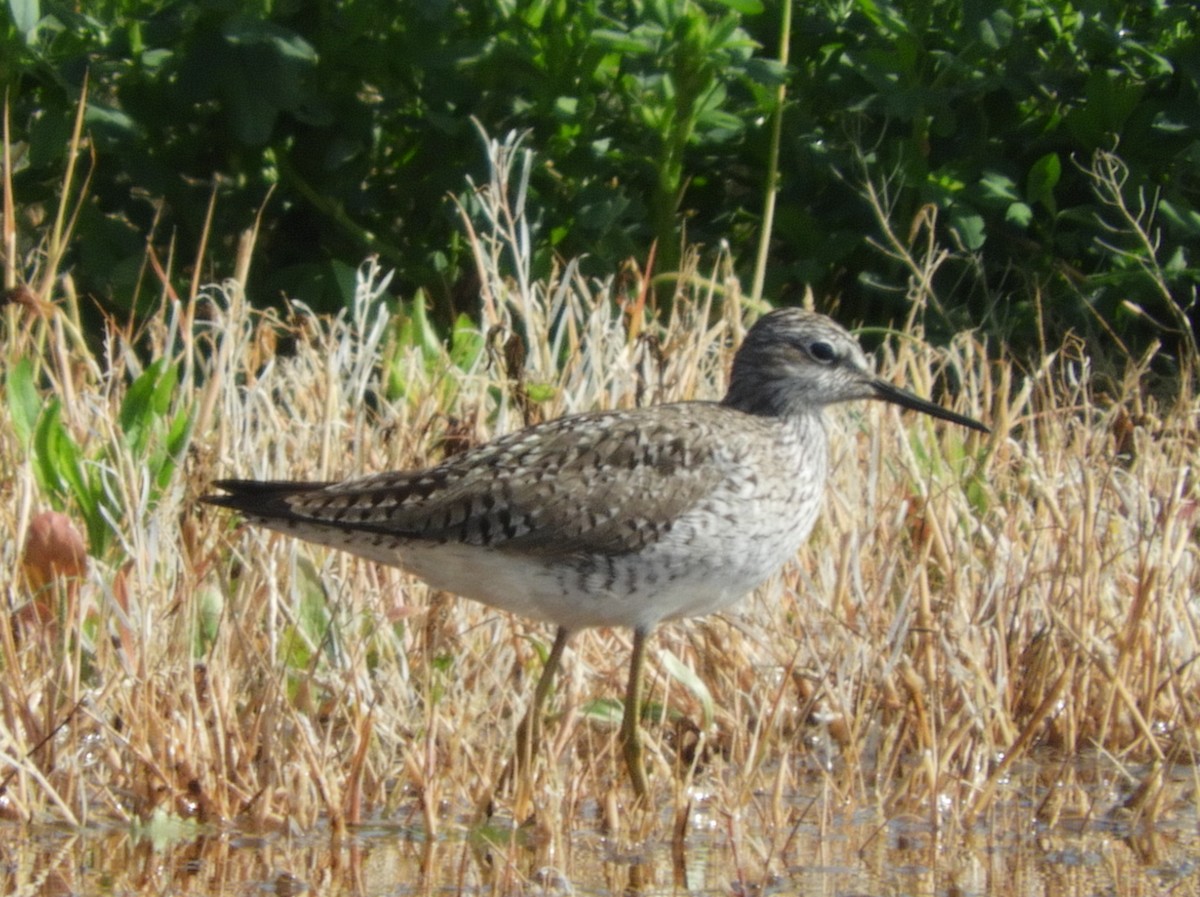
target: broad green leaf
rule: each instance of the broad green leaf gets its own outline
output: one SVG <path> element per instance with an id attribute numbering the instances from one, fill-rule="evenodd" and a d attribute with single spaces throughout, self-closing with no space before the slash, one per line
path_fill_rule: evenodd
<path id="1" fill-rule="evenodd" d="M 1015 182 L 1005 174 L 992 170 L 982 172 L 979 180 L 979 184 L 984 196 L 989 199 L 996 199 L 1011 202 L 1018 200 L 1019 196 Z"/>
<path id="2" fill-rule="evenodd" d="M 1054 190 L 1060 180 L 1062 171 L 1061 161 L 1057 153 L 1048 153 L 1037 160 L 1032 166 L 1029 173 L 1026 189 L 1026 200 L 1031 203 L 1040 203 L 1052 213 L 1056 212 L 1056 202 L 1054 196 Z"/>
<path id="3" fill-rule="evenodd" d="M 877 27 L 883 24 L 883 17 L 880 12 L 878 5 L 872 0 L 858 0 L 854 5 L 858 8 L 859 12 L 863 13 Z"/>
<path id="4" fill-rule="evenodd" d="M 6 379 L 6 390 L 10 415 L 19 441 L 28 450 L 36 426 L 41 407 L 41 400 L 33 381 L 33 365 L 30 359 L 24 357 L 10 370 Z"/>
<path id="5" fill-rule="evenodd" d="M 1006 47 L 1011 42 L 1014 31 L 1014 19 L 1011 13 L 1005 10 L 996 10 L 991 15 L 979 22 L 978 31 L 980 41 L 991 50 L 998 51 Z"/>
<path id="6" fill-rule="evenodd" d="M 330 265 L 334 282 L 337 286 L 337 292 L 344 306 L 352 308 L 356 292 L 358 271 L 357 267 L 338 260 L 333 260 Z"/>
<path id="7" fill-rule="evenodd" d="M 315 66 L 320 56 L 310 43 L 294 31 L 264 20 L 247 16 L 236 16 L 226 22 L 223 28 L 223 35 L 230 44 L 254 47 L 256 52 L 275 53 L 294 62 Z"/>
<path id="8" fill-rule="evenodd" d="M 1032 220 L 1033 216 L 1032 208 L 1028 204 L 1018 201 L 1009 205 L 1005 214 L 1005 220 L 1010 223 L 1022 228 L 1028 227 Z"/>
<path id="9" fill-rule="evenodd" d="M 60 508 L 69 498 L 74 500 L 83 518 L 89 539 L 89 552 L 95 556 L 102 555 L 111 537 L 111 528 L 102 511 L 106 500 L 102 470 L 93 462 L 89 462 L 61 419 L 61 402 L 53 399 L 40 416 L 32 443 L 35 476 L 44 492 L 56 499 Z M 119 518 L 119 513 L 110 508 L 110 517 Z"/>
<path id="10" fill-rule="evenodd" d="M 8 5 L 14 26 L 22 35 L 28 44 L 36 37 L 35 31 L 41 19 L 40 6 L 39 0 L 8 0 Z"/>
<path id="11" fill-rule="evenodd" d="M 1158 211 L 1163 220 L 1178 228 L 1191 239 L 1200 238 L 1200 212 L 1185 205 L 1179 204 L 1164 198 L 1159 204 Z"/>
<path id="12" fill-rule="evenodd" d="M 450 357 L 453 364 L 465 371 L 469 371 L 473 369 L 484 349 L 485 339 L 472 319 L 464 314 L 460 314 L 454 323 L 451 335 Z"/>
<path id="13" fill-rule="evenodd" d="M 33 439 L 33 453 L 36 473 L 42 490 L 63 500 L 82 483 L 78 467 L 80 458 L 79 450 L 61 422 L 61 403 L 53 398 L 40 415 Z"/>
<path id="14" fill-rule="evenodd" d="M 986 226 L 983 216 L 974 212 L 964 212 L 952 211 L 950 218 L 951 225 L 958 235 L 964 246 L 972 252 L 982 248 L 986 239 Z"/>
<path id="15" fill-rule="evenodd" d="M 1179 274 L 1188 270 L 1188 257 L 1187 252 L 1183 246 L 1177 246 L 1174 252 L 1163 266 L 1163 270 L 1168 273 L 1175 274 Z"/>
<path id="16" fill-rule="evenodd" d="M 160 490 L 166 488 L 177 468 L 177 464 L 189 445 L 192 428 L 191 408 L 187 408 L 176 414 L 167 430 L 161 450 L 157 452 L 153 468 L 155 472 L 155 484 Z"/>
<path id="17" fill-rule="evenodd" d="M 137 138 L 138 124 L 134 118 L 122 110 L 103 106 L 96 104 L 90 104 L 86 110 L 85 121 L 89 129 L 104 133 L 111 138 L 133 140 Z"/>
<path id="18" fill-rule="evenodd" d="M 142 457 L 147 450 L 156 425 L 167 413 L 177 384 L 178 374 L 177 366 L 160 359 L 146 368 L 130 387 L 122 403 L 118 416 L 119 424 L 135 457 Z"/>

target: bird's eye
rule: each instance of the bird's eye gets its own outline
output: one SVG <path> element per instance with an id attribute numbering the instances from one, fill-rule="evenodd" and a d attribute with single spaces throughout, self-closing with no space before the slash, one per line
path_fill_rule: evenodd
<path id="1" fill-rule="evenodd" d="M 808 345 L 809 353 L 813 359 L 824 364 L 828 364 L 832 363 L 836 360 L 837 356 L 835 349 L 830 343 L 818 340 Z"/>

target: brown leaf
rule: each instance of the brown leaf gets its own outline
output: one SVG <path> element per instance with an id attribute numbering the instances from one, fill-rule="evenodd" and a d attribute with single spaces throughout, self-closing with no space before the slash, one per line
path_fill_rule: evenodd
<path id="1" fill-rule="evenodd" d="M 87 571 L 87 553 L 83 538 L 69 516 L 60 512 L 46 511 L 36 515 L 31 522 L 22 557 L 25 572 L 33 590 L 37 591 L 54 580 L 82 577 Z"/>

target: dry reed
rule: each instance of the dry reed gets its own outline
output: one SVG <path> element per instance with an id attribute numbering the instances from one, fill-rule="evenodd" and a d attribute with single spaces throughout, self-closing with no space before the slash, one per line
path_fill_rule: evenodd
<path id="1" fill-rule="evenodd" d="M 451 348 L 431 337 L 419 308 L 398 312 L 383 298 L 388 279 L 372 261 L 363 266 L 354 307 L 330 318 L 295 304 L 281 312 L 253 310 L 234 280 L 185 301 L 167 297 L 134 334 L 113 323 L 85 336 L 69 293 L 3 308 L 5 409 L 0 415 L 0 524 L 7 619 L 0 632 L 0 814 L 11 820 L 66 823 L 200 821 L 259 831 L 398 820 L 432 833 L 470 821 L 498 779 L 551 634 L 545 628 L 431 591 L 404 574 L 254 529 L 196 503 L 215 476 L 318 479 L 420 465 L 529 421 L 586 409 L 718 396 L 748 313 L 724 261 L 683 278 L 663 318 L 610 282 L 589 282 L 572 264 L 537 282 L 520 197 L 528 159 L 514 141 L 493 145 L 494 179 L 476 191 L 487 225 L 470 232 L 482 281 L 481 328 L 463 327 Z M 1189 393 L 1164 404 L 1143 393 L 1141 368 L 1102 392 L 1082 347 L 1065 344 L 1027 372 L 967 331 L 941 349 L 926 345 L 917 322 L 885 343 L 880 368 L 926 395 L 951 390 L 955 408 L 993 424 L 988 439 L 875 404 L 833 414 L 833 474 L 822 519 L 796 563 L 729 614 L 662 627 L 653 643 L 646 728 L 656 808 L 648 825 L 694 826 L 696 806 L 721 825 L 737 826 L 745 862 L 781 870 L 797 862 L 798 828 L 866 810 L 885 820 L 909 816 L 942 831 L 973 831 L 1012 811 L 1016 780 L 1031 788 L 1037 819 L 1165 816 L 1163 768 L 1196 759 L 1198 691 L 1195 402 Z M 628 652 L 626 632 L 592 632 L 573 642 L 536 773 L 536 822 L 527 833 L 569 864 L 572 829 L 631 833 L 614 714 Z M 83 471 L 100 485 L 99 522 L 88 523 L 69 482 L 51 483 L 37 469 L 48 443 L 22 428 L 16 372 L 23 364 L 43 414 L 54 404 Z M 56 568 L 40 580 L 24 552 L 33 521 L 57 507 L 82 531 L 107 530 L 110 541 L 74 576 Z M 140 446 L 129 428 L 130 387 L 160 360 L 177 373 Z M 157 478 L 152 466 L 176 418 L 190 422 L 178 464 Z"/>

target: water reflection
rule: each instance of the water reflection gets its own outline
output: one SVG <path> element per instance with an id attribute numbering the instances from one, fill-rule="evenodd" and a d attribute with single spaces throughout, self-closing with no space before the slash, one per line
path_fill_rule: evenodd
<path id="1" fill-rule="evenodd" d="M 284 897 L 307 894 L 395 897 L 399 895 L 596 894 L 833 895 L 1061 895 L 1194 893 L 1200 885 L 1200 845 L 1191 770 L 1182 770 L 1170 790 L 1168 809 L 1150 827 L 1114 800 L 1106 811 L 1085 814 L 1063 811 L 1045 818 L 1046 794 L 1024 797 L 1018 792 L 967 831 L 942 830 L 922 816 L 898 812 L 888 819 L 862 807 L 847 813 L 830 798 L 796 797 L 782 827 L 752 802 L 733 813 L 694 798 L 683 807 L 622 816 L 616 835 L 606 814 L 588 806 L 572 816 L 571 830 L 552 824 L 446 824 L 434 839 L 418 828 L 380 822 L 336 839 L 330 832 L 248 834 L 184 826 L 69 831 L 53 828 L 0 827 L 0 893 L 48 895 L 154 893 L 220 895 L 272 894 Z"/>

